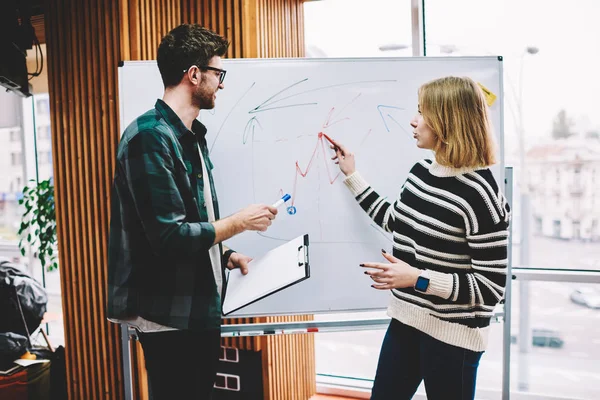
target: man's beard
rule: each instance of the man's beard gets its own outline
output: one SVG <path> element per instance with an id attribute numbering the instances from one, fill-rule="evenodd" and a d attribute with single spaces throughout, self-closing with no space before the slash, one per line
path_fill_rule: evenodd
<path id="1" fill-rule="evenodd" d="M 201 86 L 192 94 L 192 101 L 194 105 L 200 109 L 212 109 L 215 107 L 214 96 L 214 92 L 208 91 L 206 87 Z"/>

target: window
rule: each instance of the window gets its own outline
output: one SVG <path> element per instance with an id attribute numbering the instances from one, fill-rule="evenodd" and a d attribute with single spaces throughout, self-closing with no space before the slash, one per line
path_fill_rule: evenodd
<path id="1" fill-rule="evenodd" d="M 454 0 L 424 0 L 425 54 L 432 56 L 502 55 L 504 74 L 504 151 L 506 164 L 515 168 L 515 177 L 520 175 L 520 154 L 525 155 L 525 167 L 539 166 L 539 180 L 544 191 L 531 200 L 531 214 L 520 216 L 521 202 L 519 187 L 515 188 L 513 203 L 513 237 L 521 237 L 522 221 L 528 220 L 539 235 L 527 237 L 529 259 L 520 260 L 522 265 L 545 269 L 600 270 L 598 247 L 600 224 L 596 197 L 582 198 L 582 204 L 593 204 L 579 224 L 580 237 L 591 226 L 591 241 L 573 240 L 577 226 L 573 221 L 583 217 L 572 216 L 576 205 L 566 186 L 576 175 L 592 185 L 590 192 L 598 193 L 598 142 L 596 138 L 585 137 L 585 131 L 600 131 L 600 81 L 597 76 L 600 59 L 600 25 L 596 20 L 600 12 L 600 2 L 593 0 L 575 0 L 571 2 L 546 2 L 539 0 Z M 561 399 L 573 398 L 592 399 L 600 398 L 599 351 L 598 309 L 581 304 L 574 293 L 583 285 L 559 281 L 518 283 L 513 289 L 513 334 L 516 342 L 511 346 L 511 391 L 528 391 L 522 398 L 551 396 Z M 384 331 L 358 331 L 358 332 L 317 334 L 315 338 L 317 371 L 322 376 L 350 377 L 358 387 L 361 381 L 367 389 L 374 375 L 378 353 Z M 307 47 L 312 44 L 328 50 L 327 56 L 374 56 L 361 45 L 378 41 L 369 29 L 356 29 L 364 38 L 334 32 L 338 27 L 336 15 L 346 15 L 340 0 L 305 2 Z M 481 360 L 478 379 L 478 398 L 499 399 L 498 391 L 501 386 L 502 350 L 502 324 L 492 324 L 489 349 Z M 397 2 L 406 6 L 392 15 L 396 18 L 392 51 L 386 54 L 409 56 L 410 32 L 408 2 Z M 384 3 L 363 1 L 360 26 L 372 19 L 384 27 L 391 9 L 380 6 Z M 572 148 L 595 153 L 581 165 L 579 173 L 573 170 Z M 523 334 L 529 339 L 527 353 L 519 353 Z M 513 244 L 513 253 L 519 258 L 521 240 Z M 381 14 L 381 18 L 370 18 L 371 6 Z M 551 96 L 546 96 L 549 81 L 554 83 Z M 520 330 L 520 316 L 530 326 Z M 318 9 L 336 9 L 326 16 Z M 535 160 L 531 157 L 536 151 L 543 158 Z M 569 77 L 558 83 L 556 76 Z M 592 171 L 589 180 L 586 175 L 589 167 Z"/>
<path id="2" fill-rule="evenodd" d="M 21 134 L 20 130 L 14 130 L 10 131 L 10 141 L 13 142 L 20 142 L 21 138 Z"/>
<path id="3" fill-rule="evenodd" d="M 50 108 L 49 99 L 47 98 L 41 98 L 36 101 L 36 114 L 39 116 L 48 117 L 50 114 Z"/>
<path id="4" fill-rule="evenodd" d="M 22 154 L 13 152 L 12 154 L 11 152 L 11 164 L 14 166 L 20 166 L 22 163 Z"/>
<path id="5" fill-rule="evenodd" d="M 304 2 L 306 57 L 371 57 L 410 56 L 411 32 L 410 1 L 384 0 L 371 0 L 367 3 L 363 0 L 326 0 Z"/>
<path id="6" fill-rule="evenodd" d="M 572 227 L 573 231 L 572 238 L 576 240 L 581 238 L 581 222 L 579 221 L 573 221 L 572 223 Z"/>
<path id="7" fill-rule="evenodd" d="M 542 218 L 538 216 L 536 216 L 535 219 L 535 232 L 538 234 L 542 234 L 543 226 Z"/>
<path id="8" fill-rule="evenodd" d="M 560 238 L 561 236 L 561 221 L 559 220 L 554 220 L 553 223 L 553 236 L 557 238 Z"/>
<path id="9" fill-rule="evenodd" d="M 41 165 L 51 165 L 52 163 L 52 152 L 50 151 L 45 151 L 43 152 L 39 152 L 38 159 L 38 163 Z"/>
<path id="10" fill-rule="evenodd" d="M 520 384 L 526 386 L 529 393 L 540 395 L 540 398 L 567 399 L 597 399 L 600 394 L 600 377 L 597 373 L 600 360 L 600 343 L 597 338 L 600 333 L 598 324 L 593 322 L 600 314 L 600 285 L 563 282 L 526 282 L 530 295 L 528 333 L 522 332 L 520 328 L 521 302 L 513 302 L 511 360 L 514 366 L 512 381 L 515 391 Z M 520 340 L 527 338 L 530 342 L 525 352 L 520 347 Z M 527 375 L 523 374 L 520 362 L 529 363 L 530 369 Z M 522 293 L 521 284 L 517 281 L 513 288 L 515 293 Z M 486 366 L 482 364 L 482 375 Z M 557 313 L 550 311 L 561 309 Z"/>
<path id="11" fill-rule="evenodd" d="M 37 137 L 38 141 L 47 141 L 51 140 L 50 126 L 38 126 L 37 131 Z"/>
<path id="12" fill-rule="evenodd" d="M 412 55 L 410 1 L 384 0 L 325 0 L 304 2 L 306 57 L 381 57 L 408 56 Z M 320 380 L 336 375 L 355 383 L 368 384 L 374 375 L 378 352 L 385 330 L 366 331 L 319 334 L 315 336 L 316 360 L 317 373 Z M 326 314 L 314 318 L 336 318 L 336 315 Z M 353 313 L 348 318 L 362 318 L 362 313 Z M 374 314 L 385 317 L 385 311 Z"/>

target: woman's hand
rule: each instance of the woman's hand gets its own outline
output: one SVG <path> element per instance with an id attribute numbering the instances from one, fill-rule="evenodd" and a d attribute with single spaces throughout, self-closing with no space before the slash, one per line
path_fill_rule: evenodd
<path id="1" fill-rule="evenodd" d="M 414 287 L 421 272 L 420 269 L 413 267 L 389 254 L 382 250 L 383 256 L 391 263 L 382 263 L 368 262 L 360 265 L 370 269 L 364 272 L 371 277 L 375 283 L 371 287 L 381 290 L 387 290 L 397 288 L 403 288 Z"/>
<path id="2" fill-rule="evenodd" d="M 341 171 L 346 177 L 352 174 L 356 171 L 355 164 L 355 155 L 351 152 L 340 143 L 335 141 L 328 137 L 327 138 L 331 144 L 330 148 L 336 152 L 336 155 L 332 157 L 332 160 L 336 160 L 336 164 L 338 164 Z"/>

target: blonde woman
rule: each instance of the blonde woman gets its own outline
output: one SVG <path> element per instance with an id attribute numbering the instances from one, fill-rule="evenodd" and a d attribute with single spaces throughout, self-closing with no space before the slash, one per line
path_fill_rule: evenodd
<path id="1" fill-rule="evenodd" d="M 487 345 L 490 321 L 495 306 L 503 298 L 506 279 L 509 207 L 488 167 L 495 162 L 493 134 L 483 93 L 477 84 L 469 78 L 447 77 L 429 82 L 420 87 L 418 94 L 419 112 L 411 122 L 417 147 L 434 151 L 434 160 L 421 160 L 413 166 L 393 205 L 380 196 L 356 171 L 354 155 L 340 143 L 332 141 L 336 161 L 346 177 L 344 181 L 361 206 L 378 225 L 394 235 L 393 254 L 381 250 L 388 263 L 364 262 L 365 273 L 371 277 L 377 290 L 392 290 L 388 313 L 393 318 L 382 345 L 371 399 L 411 399 L 422 380 L 429 399 L 474 399 L 478 363 Z"/>

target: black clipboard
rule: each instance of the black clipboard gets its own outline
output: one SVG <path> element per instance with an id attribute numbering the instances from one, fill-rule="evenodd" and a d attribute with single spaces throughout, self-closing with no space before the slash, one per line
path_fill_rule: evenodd
<path id="1" fill-rule="evenodd" d="M 307 233 L 273 249 L 262 256 L 250 262 L 248 268 L 249 272 L 244 277 L 238 269 L 231 270 L 225 280 L 222 305 L 222 315 L 226 316 L 269 296 L 305 280 L 310 277 L 309 251 L 309 237 Z"/>

